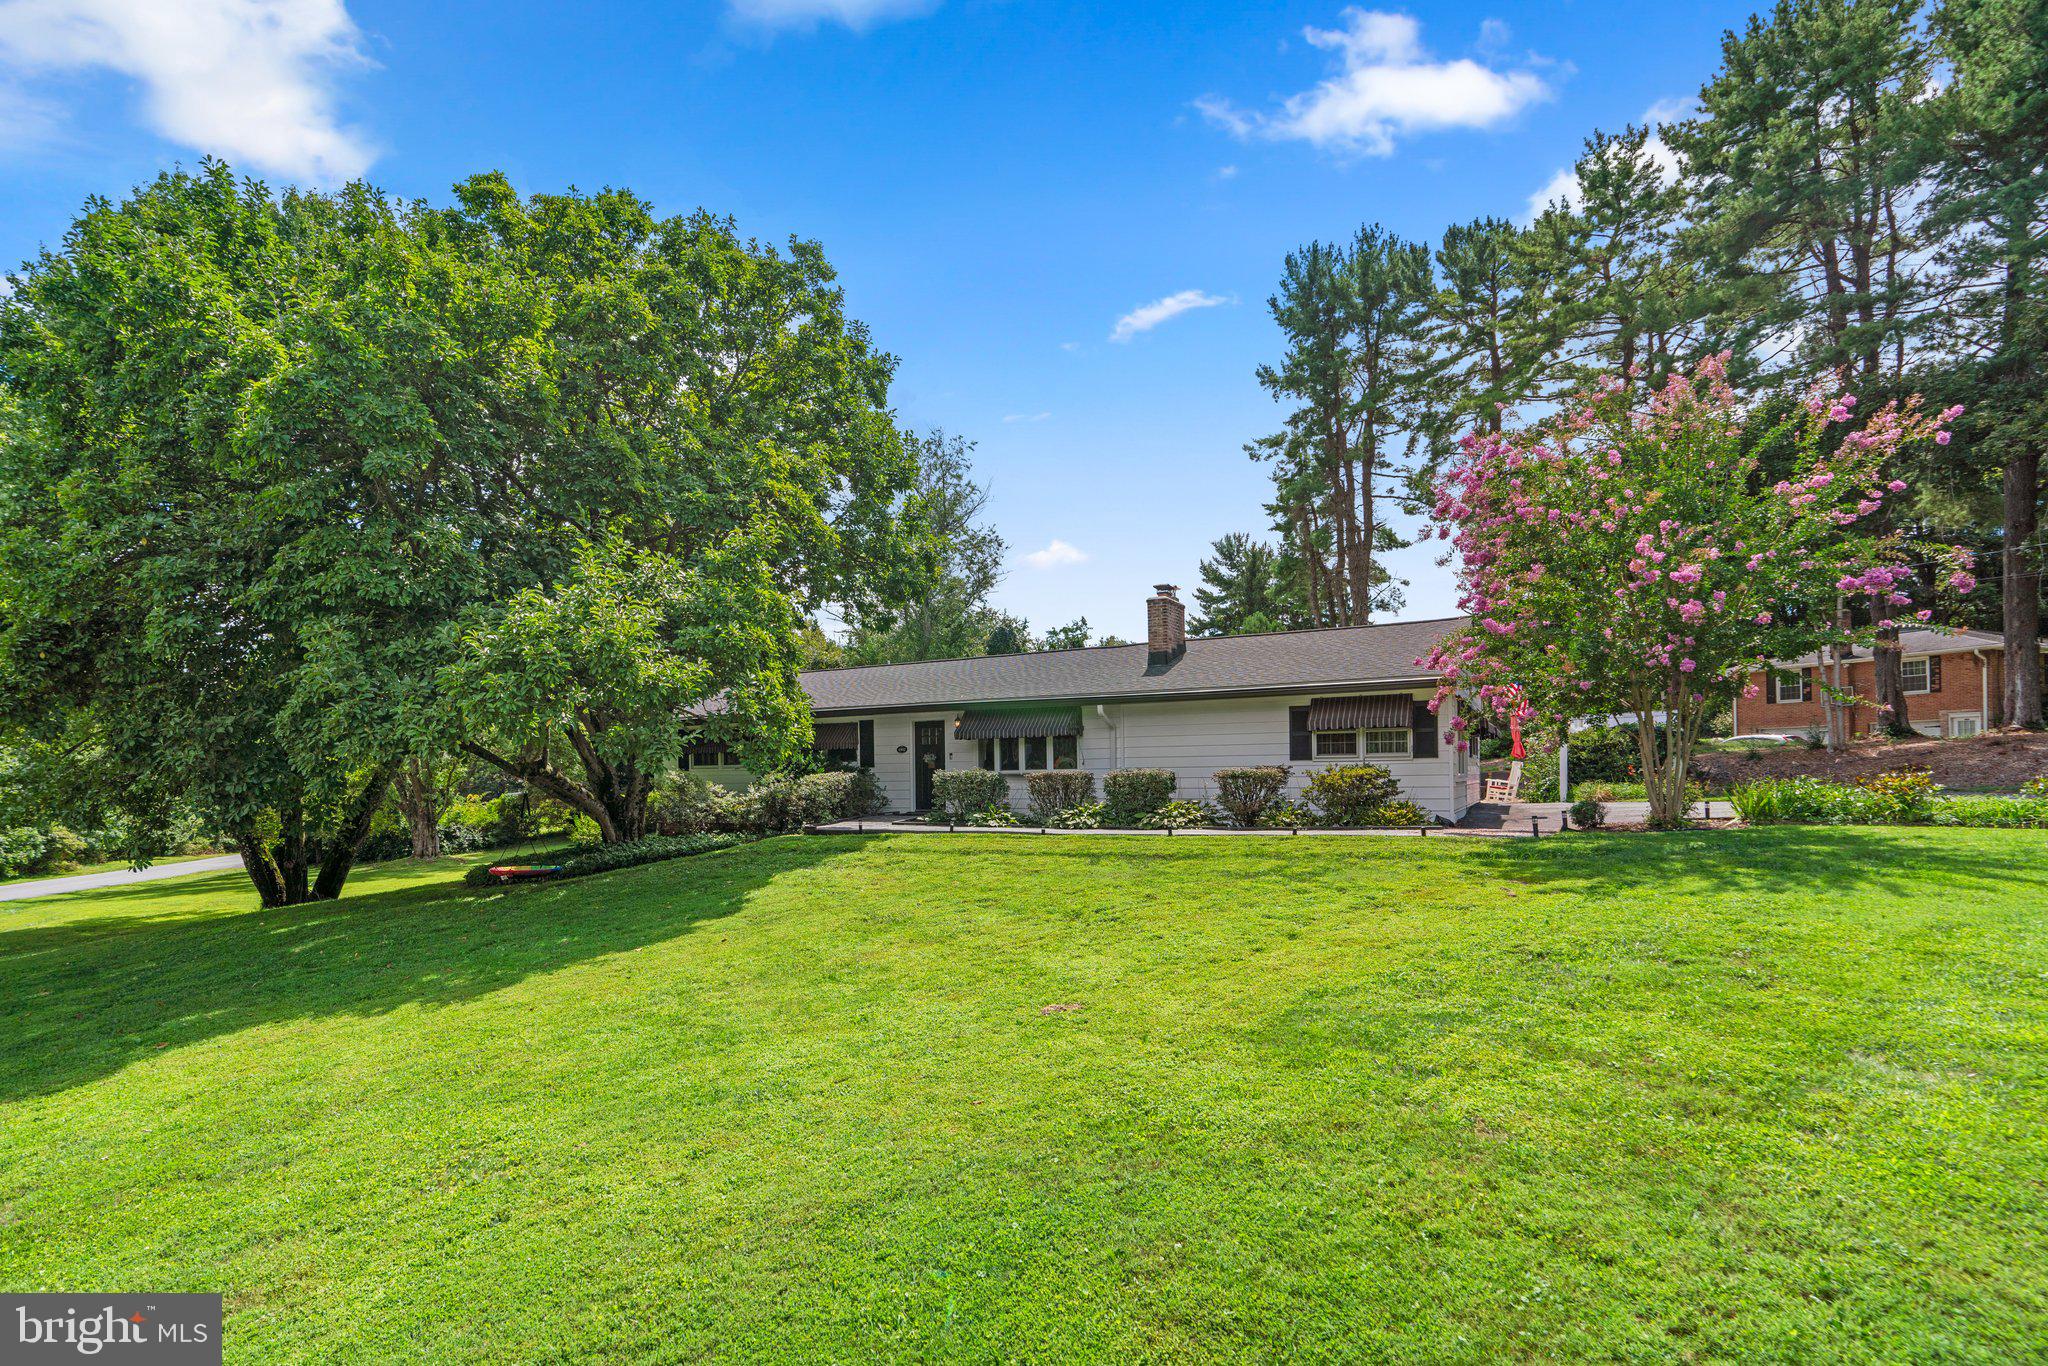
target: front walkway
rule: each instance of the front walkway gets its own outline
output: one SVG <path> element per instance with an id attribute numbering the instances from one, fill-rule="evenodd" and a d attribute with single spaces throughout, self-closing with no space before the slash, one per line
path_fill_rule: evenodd
<path id="1" fill-rule="evenodd" d="M 1533 820 L 1546 835 L 1562 828 L 1569 804 L 1553 802 L 1476 803 L 1459 823 L 1462 828 L 1504 830 L 1527 834 Z M 1622 825 L 1645 823 L 1650 815 L 1647 801 L 1615 801 L 1605 803 L 1607 822 Z M 1693 804 L 1688 814 L 1694 819 L 1707 820 L 1733 819 L 1735 814 L 1731 804 L 1724 799 L 1712 799 Z"/>

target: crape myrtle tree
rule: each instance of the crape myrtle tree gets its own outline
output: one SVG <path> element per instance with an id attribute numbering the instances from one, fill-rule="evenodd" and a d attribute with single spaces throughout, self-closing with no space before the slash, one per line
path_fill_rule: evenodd
<path id="1" fill-rule="evenodd" d="M 1914 574 L 1901 540 L 1872 530 L 1885 503 L 1907 487 L 1890 473 L 1903 446 L 1942 439 L 1954 410 L 1932 417 L 1913 398 L 1857 419 L 1855 397 L 1817 392 L 1775 431 L 1745 431 L 1745 412 L 1725 382 L 1725 358 L 1716 356 L 1669 378 L 1645 398 L 1615 376 L 1536 427 L 1470 437 L 1438 488 L 1434 517 L 1459 554 L 1463 605 L 1474 621 L 1444 641 L 1427 662 L 1444 675 L 1443 695 L 1463 691 L 1505 715 L 1635 714 L 1653 826 L 1683 822 L 1686 777 L 1701 724 L 1743 691 L 1748 673 L 1837 644 L 1869 644 L 1900 617 L 1929 618 L 1904 589 Z M 1787 478 L 1761 474 L 1755 446 L 1788 446 L 1794 451 Z M 1975 584 L 1965 552 L 1952 551 L 1943 583 L 1947 592 L 1964 592 Z M 1840 605 L 1875 594 L 1893 615 L 1855 620 Z"/>

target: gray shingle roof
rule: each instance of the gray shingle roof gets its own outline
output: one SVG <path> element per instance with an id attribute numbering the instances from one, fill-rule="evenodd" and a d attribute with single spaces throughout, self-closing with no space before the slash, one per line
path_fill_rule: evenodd
<path id="1" fill-rule="evenodd" d="M 1148 672 L 1149 650 L 1144 644 L 812 671 L 799 679 L 817 713 L 842 713 L 1011 701 L 1111 701 L 1241 692 L 1279 692 L 1345 685 L 1429 681 L 1434 677 L 1416 662 L 1465 618 L 1227 637 L 1189 638 L 1184 655 L 1157 672 Z"/>

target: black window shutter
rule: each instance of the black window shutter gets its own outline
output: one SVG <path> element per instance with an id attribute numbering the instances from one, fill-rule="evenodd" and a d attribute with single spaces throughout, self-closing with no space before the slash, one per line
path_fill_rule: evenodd
<path id="1" fill-rule="evenodd" d="M 1435 713 L 1431 712 L 1426 701 L 1416 700 L 1412 705 L 1412 758 L 1436 758 L 1439 751 L 1439 739 Z"/>
<path id="2" fill-rule="evenodd" d="M 1942 688 L 1941 673 L 1941 655 L 1929 656 L 1928 665 L 1929 687 L 1930 691 L 1938 691 Z"/>
<path id="3" fill-rule="evenodd" d="M 859 723 L 858 754 L 858 767 L 872 769 L 875 764 L 875 747 L 874 724 L 873 720 L 863 720 Z"/>
<path id="4" fill-rule="evenodd" d="M 1313 741 L 1307 725 L 1309 708 L 1304 706 L 1289 708 L 1289 756 L 1291 760 L 1303 760 L 1313 758 Z"/>
<path id="5" fill-rule="evenodd" d="M 1817 673 L 1817 669 L 1810 668 L 1801 671 L 1801 700 L 1810 702 L 1813 698 L 1814 675 Z"/>

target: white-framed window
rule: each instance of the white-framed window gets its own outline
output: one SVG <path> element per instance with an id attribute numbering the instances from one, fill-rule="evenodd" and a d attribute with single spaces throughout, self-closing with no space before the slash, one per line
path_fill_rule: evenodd
<path id="1" fill-rule="evenodd" d="M 1931 667 L 1929 657 L 1904 657 L 1901 662 L 1905 691 L 1909 694 L 1923 694 L 1931 691 Z"/>
<path id="2" fill-rule="evenodd" d="M 1410 753 L 1411 731 L 1406 728 L 1365 729 L 1359 732 L 1360 752 L 1369 755 L 1405 757 Z"/>
<path id="3" fill-rule="evenodd" d="M 1951 713 L 1947 718 L 1947 735 L 1952 738 L 1960 738 L 1978 735 L 1982 732 L 1982 716 L 1977 713 Z"/>
<path id="4" fill-rule="evenodd" d="M 1405 728 L 1374 728 L 1373 729 L 1315 732 L 1315 758 L 1351 757 L 1365 755 L 1392 757 L 1406 757 L 1410 754 L 1411 732 Z"/>
<path id="5" fill-rule="evenodd" d="M 1772 675 L 1773 701 L 1779 703 L 1799 702 L 1805 699 L 1804 695 L 1805 689 L 1803 672 L 1779 672 Z"/>
<path id="6" fill-rule="evenodd" d="M 978 766 L 984 770 L 1009 773 L 1019 773 L 1050 770 L 1070 770 L 1078 767 L 1078 737 L 1074 735 L 1007 737 L 979 741 Z"/>

